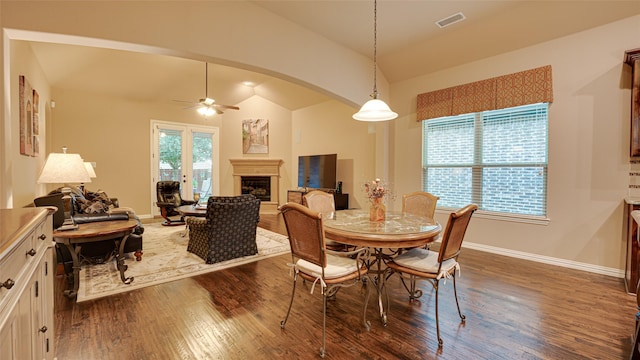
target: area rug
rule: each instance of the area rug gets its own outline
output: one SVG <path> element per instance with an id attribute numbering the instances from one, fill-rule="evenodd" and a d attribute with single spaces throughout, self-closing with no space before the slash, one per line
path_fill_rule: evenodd
<path id="1" fill-rule="evenodd" d="M 230 260 L 213 264 L 207 264 L 199 257 L 187 251 L 188 235 L 184 236 L 185 230 L 184 226 L 166 227 L 154 222 L 154 224 L 145 224 L 145 230 L 143 236 L 143 252 L 142 261 L 136 261 L 132 254 L 126 254 L 125 262 L 128 268 L 124 275 L 135 278 L 129 285 L 122 283 L 114 259 L 104 264 L 88 265 L 83 265 L 80 274 L 80 284 L 76 301 L 81 302 L 95 299 L 180 279 L 211 272 L 256 261 L 291 252 L 287 237 L 261 228 L 257 228 L 257 240 L 258 254 Z"/>

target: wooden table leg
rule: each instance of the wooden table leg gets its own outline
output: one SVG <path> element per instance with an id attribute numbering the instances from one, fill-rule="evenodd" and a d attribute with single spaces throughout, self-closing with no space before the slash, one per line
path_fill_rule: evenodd
<path id="1" fill-rule="evenodd" d="M 73 278 L 73 289 L 65 290 L 63 294 L 69 298 L 76 298 L 78 292 L 79 286 L 79 274 L 81 268 L 79 258 L 79 253 L 81 249 L 81 245 L 74 246 L 69 242 L 65 241 L 64 244 L 67 248 L 72 258 Z"/>

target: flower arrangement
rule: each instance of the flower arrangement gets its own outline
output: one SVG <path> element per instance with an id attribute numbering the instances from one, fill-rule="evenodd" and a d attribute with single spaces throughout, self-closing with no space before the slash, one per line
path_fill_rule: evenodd
<path id="1" fill-rule="evenodd" d="M 390 188 L 390 185 L 378 178 L 370 182 L 364 183 L 363 189 L 367 196 L 370 202 L 379 202 L 383 201 L 387 199 L 393 199 L 394 195 Z"/>

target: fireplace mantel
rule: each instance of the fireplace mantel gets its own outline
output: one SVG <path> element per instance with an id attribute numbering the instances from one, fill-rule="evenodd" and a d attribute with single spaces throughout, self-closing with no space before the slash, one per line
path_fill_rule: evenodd
<path id="1" fill-rule="evenodd" d="M 238 195 L 242 194 L 241 179 L 244 176 L 267 176 L 271 178 L 271 201 L 261 201 L 261 213 L 277 213 L 277 209 L 279 205 L 279 171 L 280 167 L 283 162 L 281 159 L 268 159 L 248 158 L 246 159 L 231 159 L 229 160 L 233 168 L 234 186 L 234 195 Z"/>

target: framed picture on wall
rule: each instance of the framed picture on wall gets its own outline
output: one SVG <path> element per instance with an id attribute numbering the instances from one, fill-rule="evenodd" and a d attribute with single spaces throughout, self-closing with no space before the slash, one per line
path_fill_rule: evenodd
<path id="1" fill-rule="evenodd" d="M 34 138 L 33 129 L 33 90 L 30 84 L 27 80 L 24 75 L 19 75 L 19 95 L 20 139 L 20 154 L 30 156 L 34 156 L 34 149 L 33 142 Z"/>
<path id="2" fill-rule="evenodd" d="M 269 128 L 267 119 L 248 119 L 242 121 L 242 138 L 243 154 L 267 154 L 269 151 Z"/>
<path id="3" fill-rule="evenodd" d="M 32 105 L 33 103 L 32 116 L 33 116 L 32 121 L 32 153 L 31 155 L 35 157 L 39 155 L 39 119 L 40 111 L 39 95 L 37 91 L 33 88 L 33 100 Z"/>

